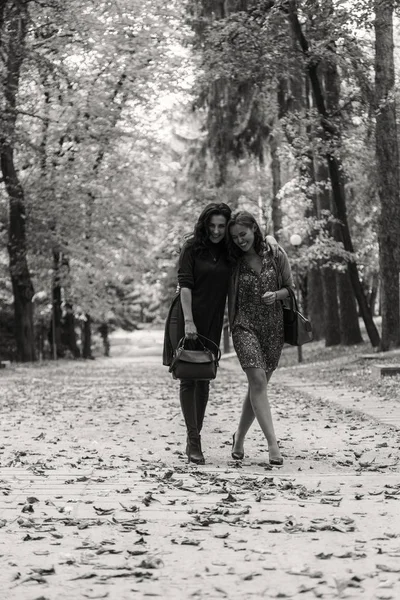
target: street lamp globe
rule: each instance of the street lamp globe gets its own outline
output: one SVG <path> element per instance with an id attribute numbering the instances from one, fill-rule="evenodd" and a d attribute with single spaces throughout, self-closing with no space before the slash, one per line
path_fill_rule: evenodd
<path id="1" fill-rule="evenodd" d="M 291 245 L 296 247 L 301 245 L 302 241 L 302 239 L 300 235 L 298 234 L 292 234 L 290 237 L 290 243 Z"/>

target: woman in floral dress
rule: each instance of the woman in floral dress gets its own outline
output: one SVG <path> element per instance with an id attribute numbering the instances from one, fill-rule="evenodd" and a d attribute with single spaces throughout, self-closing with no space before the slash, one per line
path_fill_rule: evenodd
<path id="1" fill-rule="evenodd" d="M 267 392 L 267 384 L 273 372 L 277 367 L 284 343 L 283 334 L 283 316 L 282 301 L 289 296 L 288 288 L 294 287 L 290 266 L 286 255 L 280 247 L 275 259 L 266 247 L 259 227 L 253 216 L 245 210 L 233 216 L 227 227 L 229 251 L 236 263 L 231 279 L 229 294 L 229 316 L 233 342 L 239 361 L 248 378 L 248 389 L 243 405 L 242 412 L 238 427 L 233 437 L 232 456 L 235 460 L 244 458 L 243 444 L 246 434 L 256 417 L 268 443 L 270 464 L 281 465 L 283 461 L 276 438 Z"/>

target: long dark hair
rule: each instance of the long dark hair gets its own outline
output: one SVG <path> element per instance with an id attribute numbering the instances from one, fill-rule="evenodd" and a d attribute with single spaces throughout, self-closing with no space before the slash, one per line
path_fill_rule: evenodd
<path id="1" fill-rule="evenodd" d="M 209 237 L 209 229 L 208 229 L 211 218 L 215 215 L 225 217 L 227 224 L 231 217 L 231 209 L 226 203 L 216 203 L 212 202 L 206 206 L 201 213 L 195 225 L 192 233 L 187 237 L 186 242 L 192 244 L 195 251 L 200 252 L 206 249 L 206 242 Z"/>
<path id="2" fill-rule="evenodd" d="M 252 214 L 247 211 L 239 211 L 232 216 L 227 225 L 226 232 L 226 239 L 229 257 L 234 263 L 239 258 L 245 254 L 233 241 L 230 233 L 231 229 L 234 225 L 240 225 L 250 229 L 254 228 L 254 248 L 257 253 L 260 254 L 265 250 L 265 245 L 262 233 L 258 223 Z"/>

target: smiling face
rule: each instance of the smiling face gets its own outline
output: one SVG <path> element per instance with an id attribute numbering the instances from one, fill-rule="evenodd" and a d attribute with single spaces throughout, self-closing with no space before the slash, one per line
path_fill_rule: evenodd
<path id="1" fill-rule="evenodd" d="M 222 215 L 212 215 L 208 224 L 209 239 L 214 243 L 218 243 L 224 238 L 227 222 L 226 218 Z"/>
<path id="2" fill-rule="evenodd" d="M 230 229 L 230 234 L 233 242 L 245 253 L 250 251 L 253 249 L 255 237 L 254 233 L 255 229 L 254 227 L 249 227 L 238 224 L 234 224 Z"/>

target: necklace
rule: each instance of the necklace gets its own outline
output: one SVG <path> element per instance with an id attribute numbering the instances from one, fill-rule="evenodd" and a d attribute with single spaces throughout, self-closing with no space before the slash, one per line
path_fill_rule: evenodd
<path id="1" fill-rule="evenodd" d="M 259 276 L 262 270 L 262 258 L 257 254 L 253 254 L 249 256 L 245 256 L 245 260 L 248 265 L 249 265 Z"/>
<path id="2" fill-rule="evenodd" d="M 214 262 L 217 262 L 217 258 L 213 253 L 209 247 L 208 249 L 210 254 Z"/>

